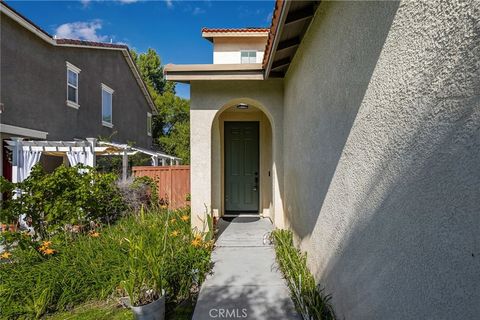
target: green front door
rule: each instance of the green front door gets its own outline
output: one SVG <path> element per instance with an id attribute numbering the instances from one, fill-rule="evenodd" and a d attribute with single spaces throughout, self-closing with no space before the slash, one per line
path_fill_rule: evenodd
<path id="1" fill-rule="evenodd" d="M 259 213 L 259 122 L 225 122 L 224 128 L 225 148 L 225 208 L 227 213 Z"/>

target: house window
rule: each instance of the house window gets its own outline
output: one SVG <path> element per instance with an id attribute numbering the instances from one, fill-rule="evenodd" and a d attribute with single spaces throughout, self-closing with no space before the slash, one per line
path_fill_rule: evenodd
<path id="1" fill-rule="evenodd" d="M 68 62 L 66 62 L 67 70 L 67 98 L 66 102 L 68 107 L 69 106 L 75 108 L 79 107 L 78 95 L 79 87 L 79 74 L 81 70 L 79 68 Z"/>
<path id="2" fill-rule="evenodd" d="M 256 63 L 256 51 L 241 51 L 241 63 L 243 64 Z"/>
<path id="3" fill-rule="evenodd" d="M 147 134 L 148 136 L 152 136 L 152 114 L 148 112 L 147 113 Z"/>
<path id="4" fill-rule="evenodd" d="M 113 96 L 114 90 L 107 86 L 103 84 L 101 85 L 102 99 L 102 124 L 105 126 L 109 127 L 113 127 L 112 116 L 112 106 Z"/>

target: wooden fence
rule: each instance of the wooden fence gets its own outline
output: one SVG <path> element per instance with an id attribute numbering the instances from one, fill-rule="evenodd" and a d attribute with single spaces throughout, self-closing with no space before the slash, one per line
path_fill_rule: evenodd
<path id="1" fill-rule="evenodd" d="M 132 167 L 133 176 L 137 177 L 146 176 L 152 178 L 156 183 L 159 197 L 161 202 L 169 205 L 170 208 L 175 209 L 184 207 L 190 203 L 187 200 L 187 195 L 189 198 L 190 192 L 190 166 L 186 165 L 178 165 L 176 166 L 136 166 Z"/>

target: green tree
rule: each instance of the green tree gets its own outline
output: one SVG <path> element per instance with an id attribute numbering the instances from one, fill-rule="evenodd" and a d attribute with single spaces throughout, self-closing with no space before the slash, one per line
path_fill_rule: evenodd
<path id="1" fill-rule="evenodd" d="M 160 57 L 157 52 L 153 49 L 149 48 L 146 53 L 137 54 L 135 51 L 132 51 L 132 57 L 136 63 L 140 73 L 144 81 L 148 85 L 149 89 L 153 89 L 153 95 L 160 95 L 167 91 L 175 93 L 175 84 L 172 82 L 168 82 L 164 79 L 163 72 L 163 68 Z M 152 90 L 150 92 L 152 95 Z"/>
<path id="2" fill-rule="evenodd" d="M 132 56 L 147 87 L 157 109 L 157 114 L 153 118 L 153 137 L 156 144 L 166 153 L 182 158 L 184 164 L 188 164 L 190 159 L 189 116 L 189 100 L 176 96 L 175 87 L 175 83 L 165 80 L 163 73 L 163 68 L 160 57 L 155 50 L 150 48 L 147 52 L 138 54 L 132 50 Z"/>
<path id="3" fill-rule="evenodd" d="M 158 96 L 155 102 L 158 109 L 158 115 L 154 121 L 153 132 L 156 137 L 158 137 L 157 141 L 161 148 L 166 152 L 181 158 L 184 164 L 188 164 L 190 161 L 190 130 L 189 107 L 189 100 L 181 98 L 170 92 L 166 92 L 162 95 Z"/>

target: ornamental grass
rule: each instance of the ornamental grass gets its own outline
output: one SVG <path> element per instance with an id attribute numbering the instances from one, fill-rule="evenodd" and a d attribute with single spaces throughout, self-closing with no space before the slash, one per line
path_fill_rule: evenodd
<path id="1" fill-rule="evenodd" d="M 189 210 L 168 211 L 168 209 L 154 208 L 145 211 L 142 215 L 130 214 L 120 219 L 113 225 L 102 226 L 84 233 L 76 233 L 68 232 L 57 234 L 54 238 L 38 243 L 31 241 L 33 245 L 21 245 L 3 253 L 0 262 L 0 319 L 23 318 L 40 318 L 47 314 L 71 309 L 85 302 L 125 296 L 126 292 L 122 288 L 121 284 L 130 271 L 128 261 L 129 244 L 125 239 L 132 241 L 142 241 L 144 246 L 154 245 L 155 241 L 165 238 L 165 249 L 159 259 L 162 259 L 164 285 L 169 305 L 189 298 L 193 290 L 200 285 L 210 268 L 210 254 L 213 244 L 209 241 L 204 241 L 202 235 L 193 232 L 190 226 Z M 140 264 L 138 268 L 147 267 Z"/>
<path id="2" fill-rule="evenodd" d="M 291 231 L 283 230 L 276 230 L 272 232 L 272 238 L 274 243 L 276 254 L 276 258 L 290 290 L 292 299 L 297 310 L 304 320 L 332 320 L 336 319 L 334 311 L 330 302 L 332 296 L 325 294 L 323 288 L 318 285 L 309 270 L 306 263 L 306 254 L 301 252 L 293 245 L 293 236 Z"/>

